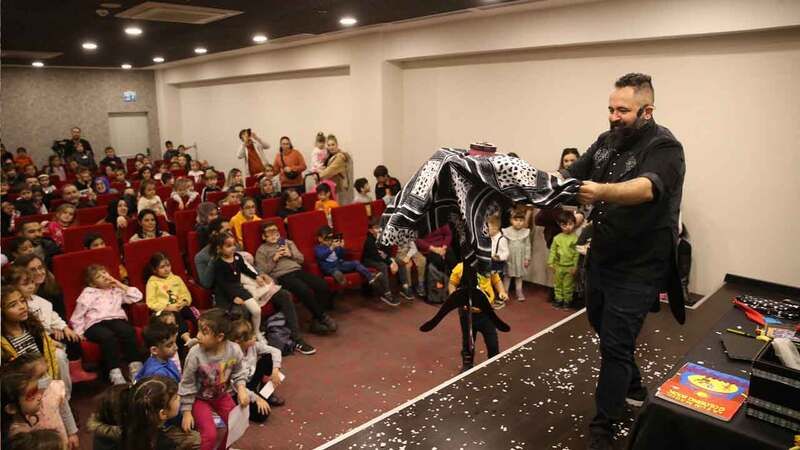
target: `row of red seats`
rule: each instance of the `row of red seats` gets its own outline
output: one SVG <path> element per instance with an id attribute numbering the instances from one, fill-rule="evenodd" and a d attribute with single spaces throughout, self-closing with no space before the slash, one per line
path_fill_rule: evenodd
<path id="1" fill-rule="evenodd" d="M 128 271 L 129 283 L 145 292 L 146 281 L 143 277 L 144 270 L 153 253 L 162 252 L 168 256 L 172 264 L 172 271 L 183 279 L 192 294 L 194 306 L 202 310 L 211 307 L 210 293 L 196 282 L 197 274 L 194 257 L 200 250 L 197 232 L 191 231 L 188 235 L 188 252 L 181 252 L 177 237 L 170 236 L 124 244 L 125 266 Z M 291 237 L 304 256 L 304 269 L 322 277 L 313 249 L 317 242 L 316 233 L 319 228 L 328 224 L 325 215 L 321 210 L 296 214 L 288 217 L 288 230 L 280 218 L 276 217 L 245 223 L 243 227 L 244 249 L 254 255 L 262 242 L 260 230 L 262 223 L 276 223 L 282 237 Z M 58 255 L 53 258 L 53 272 L 63 292 L 67 318 L 71 317 L 77 299 L 84 287 L 83 274 L 90 264 L 101 264 L 115 277 L 119 276 L 120 255 L 114 246 L 100 249 L 76 251 Z M 367 206 L 363 204 L 354 204 L 331 210 L 334 228 L 344 235 L 346 248 L 353 258 L 361 259 L 368 226 Z M 149 311 L 145 303 L 141 302 L 127 309 L 132 324 L 139 329 L 146 325 L 149 318 Z M 82 344 L 84 361 L 95 362 L 100 360 L 100 347 L 85 340 Z M 370 209 L 374 217 L 380 216 L 385 208 L 383 200 L 372 202 Z M 357 273 L 346 274 L 349 286 L 358 286 L 363 282 Z M 324 279 L 332 290 L 342 289 L 331 276 Z M 98 225 L 112 235 L 105 239 L 113 239 L 113 227 L 109 224 Z M 268 317 L 273 309 L 268 303 L 262 312 L 262 317 Z M 185 253 L 192 273 L 187 272 L 183 257 Z"/>

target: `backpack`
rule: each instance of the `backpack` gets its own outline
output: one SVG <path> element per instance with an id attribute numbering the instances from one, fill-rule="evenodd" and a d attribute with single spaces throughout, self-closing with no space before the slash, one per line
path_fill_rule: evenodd
<path id="1" fill-rule="evenodd" d="M 447 289 L 447 282 L 448 282 L 446 274 L 444 273 L 432 264 L 428 264 L 427 267 L 426 279 L 427 297 L 427 303 L 439 304 L 444 303 L 448 296 Z"/>
<path id="2" fill-rule="evenodd" d="M 288 327 L 284 314 L 281 312 L 277 312 L 269 317 L 263 326 L 266 330 L 265 336 L 269 345 L 280 350 L 284 356 L 293 353 L 296 343 L 292 338 L 291 331 Z"/>

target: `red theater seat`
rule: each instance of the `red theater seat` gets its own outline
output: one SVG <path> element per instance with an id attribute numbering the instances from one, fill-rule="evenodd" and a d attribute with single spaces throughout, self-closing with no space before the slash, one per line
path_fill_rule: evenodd
<path id="1" fill-rule="evenodd" d="M 380 218 L 384 212 L 386 208 L 386 204 L 381 198 L 372 202 L 371 203 L 371 217 L 376 218 Z"/>
<path id="2" fill-rule="evenodd" d="M 262 200 L 261 205 L 262 217 L 273 217 L 277 216 L 280 208 L 281 200 L 280 198 L 270 198 Z"/>
<path id="3" fill-rule="evenodd" d="M 187 241 L 188 233 L 193 230 L 196 223 L 196 217 L 197 213 L 196 209 L 187 209 L 176 211 L 173 218 L 175 225 L 175 232 L 178 239 L 181 252 L 185 254 L 187 249 Z"/>
<path id="4" fill-rule="evenodd" d="M 257 186 L 259 178 L 261 177 L 257 176 L 247 176 L 245 179 L 245 188 L 250 187 Z"/>
<path id="5" fill-rule="evenodd" d="M 91 233 L 96 233 L 101 235 L 107 247 L 112 247 L 119 263 L 119 253 L 116 233 L 114 228 L 111 224 L 105 223 L 104 224 L 75 226 L 64 229 L 63 234 L 64 240 L 63 253 L 75 252 L 85 250 L 83 242 L 84 238 Z"/>
<path id="6" fill-rule="evenodd" d="M 343 234 L 345 244 L 345 248 L 352 259 L 361 260 L 363 255 L 363 248 L 366 237 L 368 225 L 368 221 L 365 204 L 357 203 L 332 209 L 331 214 L 334 229 Z"/>
<path id="7" fill-rule="evenodd" d="M 220 207 L 220 215 L 227 220 L 229 220 L 241 210 L 241 205 L 224 205 Z"/>
<path id="8" fill-rule="evenodd" d="M 37 222 L 48 221 L 52 220 L 53 213 L 46 214 L 34 214 L 30 215 L 22 216 L 17 219 L 18 226 L 25 223 L 32 222 Z"/>
<path id="9" fill-rule="evenodd" d="M 76 210 L 76 219 L 79 224 L 84 225 L 95 224 L 107 216 L 107 206 L 97 206 L 93 207 L 85 208 L 80 208 Z"/>
<path id="10" fill-rule="evenodd" d="M 316 192 L 311 192 L 313 193 L 308 193 L 302 194 L 303 207 L 304 211 L 313 211 L 316 203 L 318 199 Z"/>
<path id="11" fill-rule="evenodd" d="M 309 272 L 315 275 L 322 276 L 314 251 L 314 246 L 318 243 L 316 235 L 318 229 L 323 226 L 327 225 L 327 220 L 325 214 L 321 211 L 309 211 L 311 212 L 300 213 L 288 216 L 287 221 L 289 235 L 300 251 L 304 256 L 304 269 Z M 361 284 L 362 280 L 359 274 L 354 272 L 345 275 L 349 286 L 357 286 Z M 324 278 L 332 290 L 340 290 L 341 288 L 331 276 L 324 276 Z"/>
<path id="12" fill-rule="evenodd" d="M 111 193 L 109 194 L 101 194 L 97 195 L 96 205 L 107 205 L 117 200 L 121 197 L 121 194 Z"/>
<path id="13" fill-rule="evenodd" d="M 211 202 L 216 204 L 227 196 L 228 192 L 219 191 L 215 191 L 213 192 L 209 192 L 207 195 L 207 201 Z"/>
<path id="14" fill-rule="evenodd" d="M 259 192 L 259 187 L 257 186 L 250 186 L 252 187 L 247 187 L 244 192 L 246 197 L 249 197 L 254 198 Z"/>
<path id="15" fill-rule="evenodd" d="M 168 186 L 158 186 L 156 190 L 156 193 L 159 198 L 165 203 L 168 201 L 171 195 L 172 191 L 172 187 Z"/>

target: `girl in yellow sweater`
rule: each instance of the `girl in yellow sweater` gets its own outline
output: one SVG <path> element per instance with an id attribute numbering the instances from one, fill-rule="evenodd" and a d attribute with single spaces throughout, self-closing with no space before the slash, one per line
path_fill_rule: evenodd
<path id="1" fill-rule="evenodd" d="M 178 333 L 180 337 L 178 341 L 179 355 L 184 356 L 185 345 L 191 338 L 186 322 L 191 321 L 197 330 L 197 321 L 194 311 L 190 307 L 192 300 L 191 295 L 184 281 L 178 276 L 172 273 L 170 260 L 163 252 L 153 254 L 145 271 L 146 285 L 146 304 L 156 315 L 171 314 L 175 316 L 175 321 L 178 326 Z"/>

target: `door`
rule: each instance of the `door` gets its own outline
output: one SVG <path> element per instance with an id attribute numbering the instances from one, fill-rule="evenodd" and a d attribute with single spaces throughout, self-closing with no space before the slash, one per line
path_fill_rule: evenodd
<path id="1" fill-rule="evenodd" d="M 111 146 L 115 148 L 117 155 L 121 157 L 132 157 L 138 153 L 147 154 L 147 151 L 150 146 L 149 137 L 148 117 L 146 112 L 139 113 L 109 113 L 108 117 L 109 125 Z"/>

